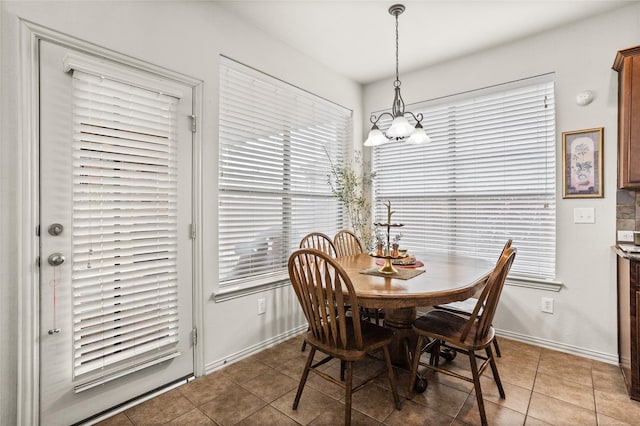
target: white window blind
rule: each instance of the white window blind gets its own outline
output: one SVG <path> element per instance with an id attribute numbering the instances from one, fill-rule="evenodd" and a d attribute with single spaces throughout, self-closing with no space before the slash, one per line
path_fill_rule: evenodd
<path id="1" fill-rule="evenodd" d="M 342 209 L 331 191 L 328 181 L 331 164 L 329 159 L 343 158 L 347 142 L 351 139 L 351 111 L 303 90 L 229 59 L 221 56 L 220 74 L 219 229 L 219 278 L 221 287 L 286 277 L 288 257 L 307 233 L 318 231 L 333 236 L 342 226 Z"/>
<path id="2" fill-rule="evenodd" d="M 423 126 L 433 141 L 424 145 L 389 144 L 373 149 L 373 165 L 377 175 L 374 181 L 376 217 L 383 218 L 385 214 L 383 202 L 390 200 L 395 213 L 393 221 L 403 223 L 401 245 L 413 251 L 442 251 L 485 258 L 495 262 L 506 240 L 512 238 L 519 252 L 509 277 L 526 279 L 555 279 L 555 136 L 554 87 L 550 75 L 536 78 L 410 106 L 411 112 L 424 114 Z"/>
<path id="3" fill-rule="evenodd" d="M 73 266 L 72 270 L 74 354 L 73 366 L 74 378 L 85 383 L 119 375 L 155 361 L 178 355 L 176 345 L 178 338 L 177 292 L 177 228 L 176 98 L 118 81 L 76 70 L 73 74 L 73 135 Z"/>

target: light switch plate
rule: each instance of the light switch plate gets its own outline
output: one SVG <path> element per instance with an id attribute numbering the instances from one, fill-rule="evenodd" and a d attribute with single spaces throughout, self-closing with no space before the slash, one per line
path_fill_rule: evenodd
<path id="1" fill-rule="evenodd" d="M 595 223 L 595 209 L 592 207 L 587 207 L 585 208 L 574 208 L 574 223 L 592 224 Z"/>

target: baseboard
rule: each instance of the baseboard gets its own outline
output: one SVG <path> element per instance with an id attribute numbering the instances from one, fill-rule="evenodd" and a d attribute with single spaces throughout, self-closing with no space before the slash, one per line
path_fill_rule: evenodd
<path id="1" fill-rule="evenodd" d="M 550 340 L 505 330 L 495 329 L 498 336 L 533 345 L 562 352 L 576 355 L 614 365 L 619 365 L 618 355 L 601 352 L 566 344 L 555 342 Z M 208 374 L 268 348 L 283 342 L 307 330 L 307 324 L 303 324 L 287 332 L 256 344 L 205 365 L 205 374 Z"/>
<path id="2" fill-rule="evenodd" d="M 560 343 L 545 339 L 522 334 L 509 331 L 496 329 L 496 333 L 498 336 L 549 349 L 580 356 L 610 364 L 619 365 L 618 354 L 611 354 L 592 350 L 567 344 Z"/>
<path id="3" fill-rule="evenodd" d="M 242 359 L 285 341 L 307 330 L 308 326 L 306 323 L 297 327 L 284 333 L 248 347 L 240 351 L 228 355 L 223 358 L 207 364 L 205 366 L 205 374 L 208 374 L 238 361 Z"/>

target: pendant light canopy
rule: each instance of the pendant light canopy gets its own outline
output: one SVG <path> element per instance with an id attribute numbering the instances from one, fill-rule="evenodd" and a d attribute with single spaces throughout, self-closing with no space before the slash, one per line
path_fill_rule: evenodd
<path id="1" fill-rule="evenodd" d="M 421 113 L 415 114 L 409 111 L 405 111 L 405 105 L 400 92 L 401 81 L 399 80 L 398 29 L 398 16 L 405 11 L 405 6 L 401 4 L 395 4 L 389 8 L 389 13 L 395 17 L 396 27 L 396 78 L 393 84 L 395 92 L 391 113 L 385 112 L 378 115 L 372 114 L 370 119 L 372 126 L 367 139 L 364 143 L 365 146 L 375 146 L 394 141 L 404 141 L 415 144 L 427 143 L 431 140 L 423 128 L 422 123 L 423 116 Z M 387 116 L 393 120 L 390 126 L 384 133 L 379 127 L 378 123 L 383 116 Z M 415 126 L 408 122 L 407 116 L 411 116 L 416 122 Z"/>

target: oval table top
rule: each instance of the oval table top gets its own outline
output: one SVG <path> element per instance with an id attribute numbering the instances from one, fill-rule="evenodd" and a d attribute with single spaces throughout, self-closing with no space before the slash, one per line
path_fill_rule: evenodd
<path id="1" fill-rule="evenodd" d="M 375 258 L 365 253 L 353 256 L 340 257 L 336 260 L 344 268 L 351 280 L 361 306 L 368 308 L 376 308 L 393 309 L 423 306 L 430 306 L 464 300 L 474 295 L 484 283 L 495 265 L 488 261 L 481 259 L 437 252 L 415 254 L 416 259 L 423 262 L 424 266 L 416 269 L 423 269 L 425 272 L 407 280 L 363 274 L 361 271 L 372 268 L 379 268 Z"/>

